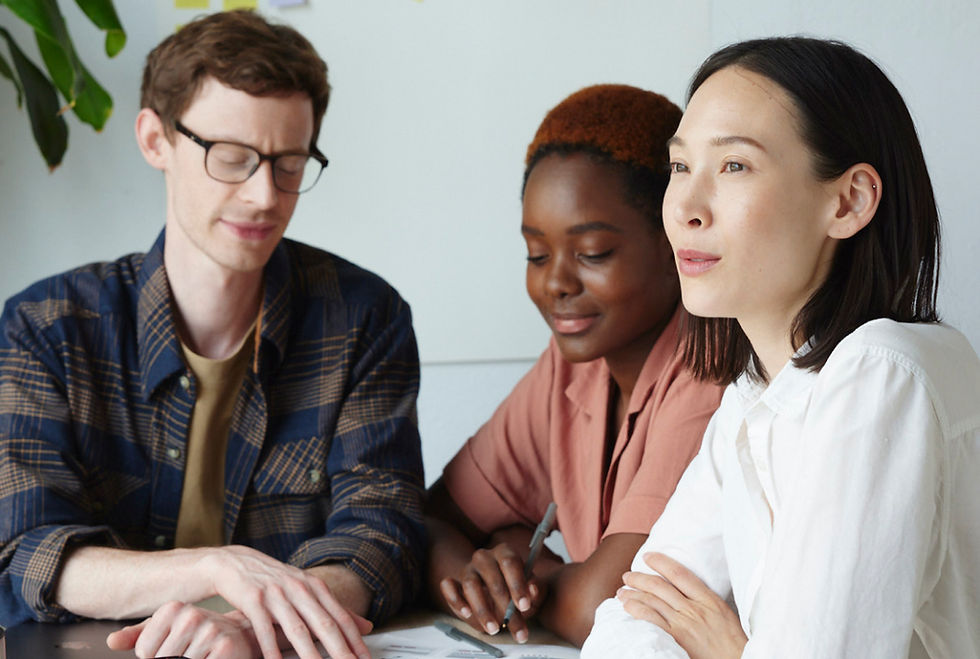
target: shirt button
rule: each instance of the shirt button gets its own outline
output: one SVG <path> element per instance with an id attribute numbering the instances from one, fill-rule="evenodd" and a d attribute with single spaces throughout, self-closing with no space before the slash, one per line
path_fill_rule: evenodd
<path id="1" fill-rule="evenodd" d="M 313 469 L 309 471 L 309 478 L 312 483 L 318 483 L 321 479 L 321 472 L 317 469 Z"/>
<path id="2" fill-rule="evenodd" d="M 156 547 L 161 548 L 165 547 L 167 539 L 165 535 L 159 535 L 154 538 L 154 543 Z"/>
<path id="3" fill-rule="evenodd" d="M 179 383 L 180 387 L 184 389 L 185 391 L 190 389 L 191 383 L 190 378 L 186 375 L 181 375 L 179 378 Z"/>
<path id="4" fill-rule="evenodd" d="M 167 455 L 172 459 L 177 459 L 181 456 L 181 450 L 175 447 L 171 447 L 167 449 Z"/>

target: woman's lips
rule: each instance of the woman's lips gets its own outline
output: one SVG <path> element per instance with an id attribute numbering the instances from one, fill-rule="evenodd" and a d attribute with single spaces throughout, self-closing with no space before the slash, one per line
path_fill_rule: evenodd
<path id="1" fill-rule="evenodd" d="M 695 250 L 682 249 L 676 252 L 676 260 L 679 273 L 686 276 L 696 276 L 704 273 L 710 270 L 721 260 L 721 256 Z"/>
<path id="2" fill-rule="evenodd" d="M 581 333 L 587 330 L 594 324 L 598 317 L 597 315 L 567 314 L 552 314 L 552 326 L 555 332 L 565 335 L 569 335 Z"/>

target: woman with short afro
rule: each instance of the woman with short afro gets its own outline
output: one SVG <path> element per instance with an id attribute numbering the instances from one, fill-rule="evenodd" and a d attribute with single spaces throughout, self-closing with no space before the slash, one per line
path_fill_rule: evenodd
<path id="1" fill-rule="evenodd" d="M 663 96 L 626 85 L 594 85 L 571 95 L 548 113 L 527 150 L 521 231 L 528 248 L 527 291 L 554 334 L 546 350 L 484 426 L 459 451 L 430 490 L 427 509 L 431 538 L 428 585 L 434 603 L 490 635 L 500 631 L 509 600 L 518 606 L 507 627 L 518 643 L 528 641 L 527 621 L 533 617 L 559 635 L 580 646 L 591 628 L 595 606 L 614 594 L 631 559 L 665 505 L 686 466 L 698 450 L 705 426 L 720 400 L 721 388 L 695 381 L 684 367 L 680 331 L 684 318 L 674 257 L 662 230 L 661 207 L 668 178 L 666 144 L 680 121 L 681 111 Z M 522 574 L 530 537 L 551 500 L 557 503 L 557 527 L 564 539 L 571 563 L 545 551 L 527 581 Z"/>

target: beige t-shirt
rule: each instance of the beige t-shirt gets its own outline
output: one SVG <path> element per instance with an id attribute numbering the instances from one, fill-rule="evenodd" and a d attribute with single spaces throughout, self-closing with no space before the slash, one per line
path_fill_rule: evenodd
<path id="1" fill-rule="evenodd" d="M 223 521 L 225 455 L 231 418 L 250 360 L 254 338 L 254 327 L 234 356 L 221 360 L 210 359 L 196 354 L 182 343 L 184 357 L 196 380 L 197 395 L 187 439 L 185 473 L 175 541 L 176 547 L 216 546 L 225 544 Z"/>

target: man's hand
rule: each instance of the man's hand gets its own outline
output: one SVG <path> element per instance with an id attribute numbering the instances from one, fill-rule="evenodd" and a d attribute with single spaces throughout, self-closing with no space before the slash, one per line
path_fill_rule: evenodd
<path id="1" fill-rule="evenodd" d="M 628 588 L 621 588 L 617 594 L 627 612 L 635 618 L 648 621 L 667 631 L 684 649 L 692 659 L 738 659 L 748 640 L 734 611 L 686 567 L 665 555 L 651 552 L 643 557 L 647 565 L 660 574 L 654 575 L 636 572 L 627 572 L 622 579 Z"/>
<path id="2" fill-rule="evenodd" d="M 281 659 L 276 632 L 277 625 L 300 659 L 320 659 L 321 655 L 314 645 L 317 639 L 334 659 L 351 659 L 371 656 L 361 637 L 372 629 L 372 623 L 346 609 L 321 579 L 308 572 L 286 564 L 248 547 L 233 545 L 214 549 L 204 559 L 204 573 L 210 576 L 213 590 L 247 618 L 263 656 L 269 659 Z"/>
<path id="3" fill-rule="evenodd" d="M 479 549 L 474 552 L 471 560 L 456 578 L 446 577 L 440 581 L 440 590 L 452 612 L 475 628 L 494 634 L 500 630 L 506 608 L 512 599 L 517 609 L 509 620 L 508 629 L 515 640 L 523 644 L 528 639 L 527 620 L 535 614 L 545 598 L 544 584 L 532 576 L 530 580 L 524 579 L 524 561 L 508 543 L 501 543 L 490 549 Z"/>
<path id="4" fill-rule="evenodd" d="M 105 641 L 112 650 L 134 650 L 137 657 L 182 656 L 193 659 L 260 659 L 261 651 L 246 617 L 238 611 L 222 614 L 181 602 L 171 602 L 161 607 L 153 616 L 136 625 L 125 627 L 109 635 Z"/>

